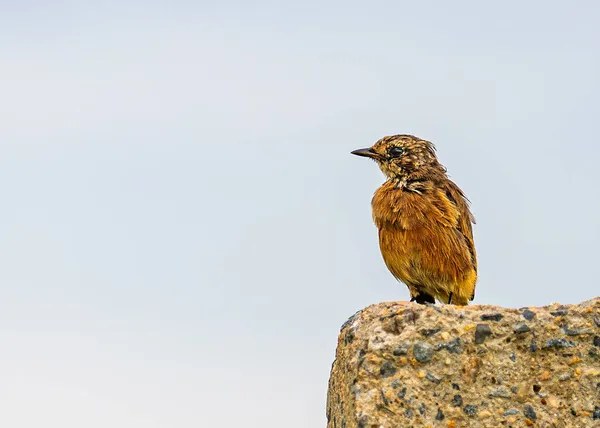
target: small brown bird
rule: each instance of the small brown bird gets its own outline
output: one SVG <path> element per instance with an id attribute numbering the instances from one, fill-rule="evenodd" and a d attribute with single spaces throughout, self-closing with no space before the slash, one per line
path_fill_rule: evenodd
<path id="1" fill-rule="evenodd" d="M 468 301 L 474 299 L 477 276 L 477 262 L 472 230 L 472 224 L 475 220 L 469 208 L 469 203 L 461 189 L 448 178 L 445 167 L 439 163 L 432 143 L 410 135 L 385 136 L 370 148 L 355 150 L 352 154 L 374 159 L 388 180 L 376 191 L 372 200 L 373 219 L 379 231 L 379 244 L 384 261 L 394 277 L 407 285 L 410 292 L 411 300 L 421 304 L 435 303 L 435 299 L 447 304 L 468 305 Z"/>

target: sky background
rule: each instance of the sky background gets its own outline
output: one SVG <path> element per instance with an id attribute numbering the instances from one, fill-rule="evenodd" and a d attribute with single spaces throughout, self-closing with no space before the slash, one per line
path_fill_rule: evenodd
<path id="1" fill-rule="evenodd" d="M 0 4 L 0 426 L 14 428 L 318 427 L 324 426 L 327 382 L 340 325 L 357 310 L 377 302 L 408 299 L 408 290 L 388 273 L 380 255 L 370 209 L 371 195 L 384 178 L 374 163 L 350 155 L 351 150 L 368 146 L 386 134 L 411 133 L 437 143 L 439 158 L 472 201 L 480 274 L 475 303 L 515 307 L 584 301 L 600 294 L 598 253 L 600 196 L 598 123 L 600 116 L 600 3 L 593 1 L 418 2 L 290 1 L 23 1 Z"/>

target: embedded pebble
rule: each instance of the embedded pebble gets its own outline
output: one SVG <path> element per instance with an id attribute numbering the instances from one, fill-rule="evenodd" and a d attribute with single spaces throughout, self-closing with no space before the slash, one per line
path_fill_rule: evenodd
<path id="1" fill-rule="evenodd" d="M 536 313 L 528 309 L 526 309 L 520 314 L 528 321 L 532 321 L 536 315 Z"/>
<path id="2" fill-rule="evenodd" d="M 393 355 L 396 356 L 400 356 L 407 355 L 409 350 L 410 350 L 411 344 L 407 342 L 402 342 L 397 345 L 397 346 L 393 351 Z"/>
<path id="3" fill-rule="evenodd" d="M 459 394 L 455 394 L 451 402 L 451 404 L 455 407 L 461 407 L 463 403 L 463 400 L 461 395 Z"/>
<path id="4" fill-rule="evenodd" d="M 394 375 L 397 371 L 397 369 L 392 362 L 387 361 L 381 366 L 380 371 L 380 375 L 384 378 L 386 378 Z"/>
<path id="5" fill-rule="evenodd" d="M 478 410 L 478 406 L 476 405 L 466 405 L 463 409 L 464 413 L 471 417 L 475 416 L 477 414 Z"/>
<path id="6" fill-rule="evenodd" d="M 513 330 L 516 334 L 520 334 L 529 332 L 531 331 L 530 327 L 527 324 L 521 323 L 515 326 Z"/>
<path id="7" fill-rule="evenodd" d="M 489 325 L 487 324 L 479 324 L 476 326 L 475 333 L 475 343 L 478 344 L 483 344 L 487 338 L 491 335 L 492 335 L 492 331 Z"/>
<path id="8" fill-rule="evenodd" d="M 565 327 L 564 325 L 563 330 L 567 336 L 577 336 L 581 335 L 590 334 L 591 332 L 590 330 L 584 329 L 569 329 L 566 325 Z"/>
<path id="9" fill-rule="evenodd" d="M 460 354 L 462 353 L 464 348 L 462 342 L 460 338 L 457 338 L 449 342 L 436 345 L 435 350 L 439 351 L 444 349 L 451 353 L 456 354 Z"/>
<path id="10" fill-rule="evenodd" d="M 559 308 L 555 311 L 551 311 L 550 313 L 551 315 L 556 317 L 559 316 L 563 316 L 568 314 L 568 309 L 563 307 L 564 308 Z"/>
<path id="11" fill-rule="evenodd" d="M 509 391 L 504 388 L 498 388 L 494 390 L 493 390 L 488 393 L 488 396 L 491 397 L 508 398 L 510 395 Z"/>
<path id="12" fill-rule="evenodd" d="M 413 354 L 416 360 L 421 363 L 425 363 L 430 361 L 433 355 L 433 348 L 430 344 L 422 342 L 417 342 L 413 348 Z"/>
<path id="13" fill-rule="evenodd" d="M 543 348 L 545 349 L 552 348 L 558 349 L 574 347 L 576 346 L 574 342 L 560 338 L 558 339 L 551 339 L 547 341 Z"/>
<path id="14" fill-rule="evenodd" d="M 481 315 L 480 319 L 483 321 L 495 321 L 497 322 L 503 319 L 504 316 L 502 314 L 498 313 L 493 313 L 491 314 L 485 314 Z"/>
<path id="15" fill-rule="evenodd" d="M 420 334 L 425 337 L 429 337 L 432 336 L 441 331 L 440 327 L 436 329 L 424 329 L 420 330 Z"/>
<path id="16" fill-rule="evenodd" d="M 440 421 L 444 420 L 445 416 L 443 412 L 439 407 L 438 409 L 435 420 Z"/>
<path id="17" fill-rule="evenodd" d="M 537 417 L 536 413 L 531 405 L 526 405 L 524 408 L 523 412 L 524 416 L 533 421 L 536 421 Z"/>
<path id="18" fill-rule="evenodd" d="M 401 399 L 404 399 L 406 395 L 407 391 L 407 388 L 405 387 L 403 387 L 401 391 L 397 393 L 397 397 Z"/>
<path id="19" fill-rule="evenodd" d="M 439 378 L 431 373 L 427 372 L 426 377 L 426 379 L 434 383 L 440 383 L 442 379 L 440 378 Z"/>

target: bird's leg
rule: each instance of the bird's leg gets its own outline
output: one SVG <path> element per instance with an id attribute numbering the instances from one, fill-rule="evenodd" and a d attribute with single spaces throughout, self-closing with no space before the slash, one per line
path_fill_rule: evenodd
<path id="1" fill-rule="evenodd" d="M 448 304 L 451 304 L 452 300 L 453 293 L 451 292 L 450 291 L 448 302 Z"/>
<path id="2" fill-rule="evenodd" d="M 419 304 L 423 304 L 430 303 L 435 304 L 435 300 L 433 296 L 424 293 L 420 293 L 420 294 L 412 298 L 411 301 L 417 301 L 415 302 Z"/>

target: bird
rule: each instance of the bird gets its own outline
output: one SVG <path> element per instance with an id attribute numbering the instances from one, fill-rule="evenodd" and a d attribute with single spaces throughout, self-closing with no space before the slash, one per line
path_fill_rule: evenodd
<path id="1" fill-rule="evenodd" d="M 438 160 L 434 143 L 412 135 L 401 134 L 382 137 L 371 147 L 352 151 L 351 154 L 372 159 L 376 162 L 387 179 L 375 192 L 371 202 L 373 220 L 377 228 L 381 254 L 387 267 L 394 277 L 405 284 L 409 289 L 411 301 L 421 304 L 435 304 L 437 299 L 440 303 L 465 306 L 474 299 L 477 280 L 477 258 L 473 235 L 474 217 L 470 209 L 470 202 L 461 189 L 448 177 L 447 170 Z"/>

